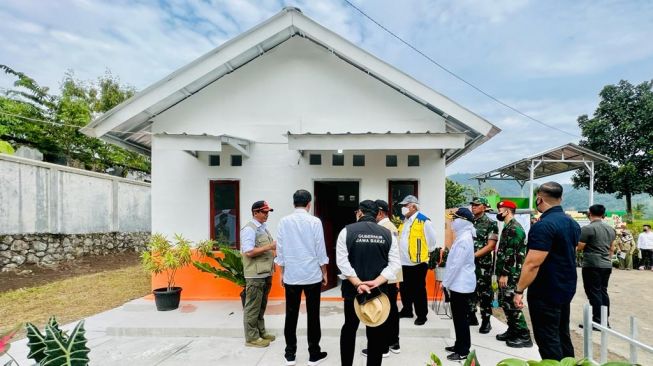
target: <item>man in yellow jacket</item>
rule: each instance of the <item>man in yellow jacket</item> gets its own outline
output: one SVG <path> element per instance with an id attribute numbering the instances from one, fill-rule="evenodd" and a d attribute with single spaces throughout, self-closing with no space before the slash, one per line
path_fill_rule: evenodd
<path id="1" fill-rule="evenodd" d="M 400 285 L 400 291 L 403 308 L 399 313 L 401 318 L 413 318 L 413 307 L 416 315 L 415 325 L 423 325 L 427 320 L 428 309 L 426 287 L 426 276 L 428 268 L 429 252 L 434 251 L 436 244 L 436 235 L 434 226 L 431 220 L 419 211 L 419 202 L 416 196 L 408 195 L 398 204 L 403 206 L 401 210 L 404 220 L 399 229 L 399 243 L 400 257 L 402 265 L 403 281 Z"/>

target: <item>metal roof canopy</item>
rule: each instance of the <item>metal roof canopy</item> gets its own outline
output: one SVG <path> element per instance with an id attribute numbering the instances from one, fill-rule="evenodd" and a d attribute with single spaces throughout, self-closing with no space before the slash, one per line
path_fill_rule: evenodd
<path id="1" fill-rule="evenodd" d="M 477 180 L 480 188 L 481 183 L 490 180 L 514 180 L 518 182 L 523 189 L 524 184 L 528 181 L 530 182 L 529 199 L 529 208 L 532 207 L 533 193 L 534 191 L 533 180 L 574 170 L 583 169 L 587 170 L 590 176 L 589 185 L 589 201 L 591 206 L 594 201 L 594 171 L 595 163 L 608 162 L 609 158 L 601 154 L 573 143 L 569 143 L 522 159 L 485 173 L 476 176 L 471 178 Z"/>

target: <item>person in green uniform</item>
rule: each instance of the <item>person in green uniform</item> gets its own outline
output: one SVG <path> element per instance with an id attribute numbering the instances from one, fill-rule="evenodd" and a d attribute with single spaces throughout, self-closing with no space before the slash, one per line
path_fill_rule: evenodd
<path id="1" fill-rule="evenodd" d="M 514 292 L 520 276 L 527 249 L 525 231 L 521 225 L 514 217 L 516 210 L 516 204 L 508 200 L 503 200 L 497 204 L 498 213 L 497 220 L 504 223 L 499 240 L 499 247 L 497 252 L 496 273 L 500 290 L 500 302 L 508 323 L 508 330 L 504 333 L 496 335 L 496 340 L 506 341 L 506 345 L 513 348 L 532 347 L 533 344 L 525 318 L 521 310 L 516 308 L 513 302 Z"/>
<path id="2" fill-rule="evenodd" d="M 252 220 L 245 225 L 241 231 L 241 249 L 246 285 L 246 296 L 244 310 L 244 322 L 246 346 L 251 347 L 267 347 L 276 337 L 266 331 L 264 317 L 271 285 L 272 274 L 274 265 L 273 261 L 276 244 L 266 225 L 269 213 L 273 211 L 265 201 L 257 201 L 252 206 Z"/>
<path id="3" fill-rule="evenodd" d="M 470 306 L 469 321 L 470 325 L 479 325 L 476 315 L 477 304 L 480 303 L 480 309 L 482 320 L 479 332 L 483 334 L 489 333 L 491 329 L 490 317 L 492 314 L 493 291 L 491 287 L 491 283 L 493 262 L 493 253 L 498 237 L 498 227 L 497 223 L 486 215 L 486 211 L 489 210 L 489 204 L 486 198 L 480 197 L 474 197 L 470 203 L 472 212 L 474 216 L 474 227 L 476 231 L 476 237 L 474 241 L 474 250 L 477 284 L 475 291 L 470 295 Z"/>

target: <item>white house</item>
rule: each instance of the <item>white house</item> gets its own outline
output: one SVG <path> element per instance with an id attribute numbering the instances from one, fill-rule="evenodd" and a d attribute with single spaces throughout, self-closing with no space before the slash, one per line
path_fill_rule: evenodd
<path id="1" fill-rule="evenodd" d="M 171 74 L 108 112 L 83 129 L 85 133 L 152 156 L 152 231 L 166 234 L 181 233 L 194 241 L 221 235 L 237 243 L 239 229 L 251 217 L 250 206 L 255 200 L 267 200 L 275 210 L 269 221 L 273 234 L 280 218 L 292 211 L 292 193 L 301 187 L 314 193 L 314 213 L 322 219 L 335 274 L 335 238 L 341 226 L 354 221 L 354 210 L 360 199 L 385 199 L 393 203 L 407 194 L 417 194 L 423 211 L 439 228 L 443 228 L 445 201 L 445 167 L 459 157 L 477 147 L 500 131 L 496 126 L 318 24 L 294 8 L 284 8 L 280 13 Z"/>

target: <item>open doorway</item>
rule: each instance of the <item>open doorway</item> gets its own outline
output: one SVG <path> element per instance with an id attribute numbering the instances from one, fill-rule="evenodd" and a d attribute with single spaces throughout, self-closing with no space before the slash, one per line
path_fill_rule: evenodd
<path id="1" fill-rule="evenodd" d="M 355 222 L 355 216 L 354 211 L 357 209 L 359 200 L 359 182 L 355 181 L 316 181 L 314 188 L 315 197 L 314 204 L 314 209 L 315 215 L 321 219 L 323 225 L 327 254 L 329 258 L 328 271 L 328 285 L 321 290 L 325 291 L 336 286 L 338 270 L 336 262 L 336 243 L 339 232 L 348 224 Z"/>

